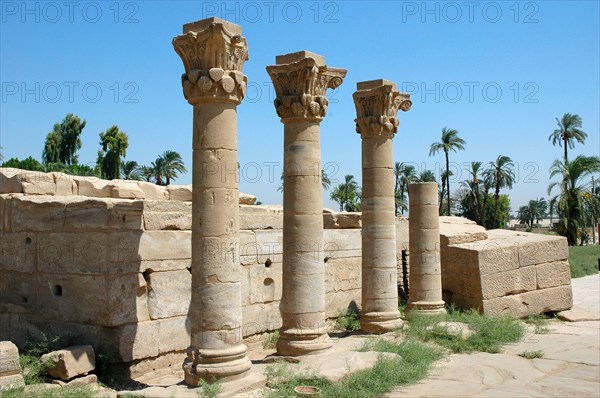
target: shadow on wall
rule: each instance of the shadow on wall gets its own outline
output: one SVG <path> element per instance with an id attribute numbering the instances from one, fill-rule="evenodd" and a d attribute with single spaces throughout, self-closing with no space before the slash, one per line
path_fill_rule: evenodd
<path id="1" fill-rule="evenodd" d="M 0 340 L 12 340 L 23 350 L 27 343 L 58 336 L 65 345 L 92 344 L 99 359 L 110 362 L 131 362 L 181 350 L 189 344 L 189 324 L 186 316 L 189 305 L 190 277 L 190 231 L 143 231 L 144 201 L 99 198 L 0 195 Z M 158 302 L 166 290 L 171 301 Z M 176 295 L 171 289 L 179 289 Z"/>

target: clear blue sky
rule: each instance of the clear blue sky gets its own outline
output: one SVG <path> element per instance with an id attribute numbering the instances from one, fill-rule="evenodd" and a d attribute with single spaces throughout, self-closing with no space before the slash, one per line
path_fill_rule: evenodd
<path id="1" fill-rule="evenodd" d="M 467 143 L 466 150 L 450 157 L 459 166 L 452 182 L 455 189 L 467 175 L 463 164 L 475 160 L 490 162 L 501 154 L 510 156 L 518 166 L 518 182 L 510 193 L 513 211 L 530 199 L 546 195 L 548 167 L 563 151 L 546 140 L 556 126 L 555 118 L 567 112 L 580 114 L 588 139 L 585 146 L 577 145 L 571 154 L 600 155 L 599 1 L 478 2 L 390 1 L 371 2 L 351 1 L 302 2 L 286 1 L 231 2 L 159 1 L 34 2 L 2 1 L 0 70 L 2 86 L 0 140 L 5 158 L 41 157 L 44 139 L 54 124 L 71 112 L 87 120 L 79 161 L 91 164 L 95 162 L 100 132 L 115 124 L 129 135 L 128 159 L 147 165 L 166 149 L 178 150 L 191 170 L 192 109 L 183 98 L 180 77 L 184 69 L 170 42 L 181 30 L 183 24 L 215 15 L 241 24 L 249 46 L 250 58 L 243 69 L 250 82 L 246 99 L 238 109 L 239 126 L 240 190 L 254 194 L 265 203 L 281 203 L 281 194 L 277 192 L 282 159 L 283 127 L 274 111 L 272 88 L 264 66 L 274 63 L 276 55 L 305 49 L 324 55 L 328 65 L 349 70 L 343 85 L 331 96 L 328 114 L 321 126 L 323 164 L 334 180 L 353 173 L 360 182 L 360 137 L 355 133 L 352 95 L 358 81 L 387 78 L 413 94 L 413 110 L 400 114 L 401 125 L 394 141 L 395 161 L 414 162 L 419 167 L 439 171 L 443 156 L 428 157 L 429 144 L 438 140 L 444 125 L 458 130 Z M 175 182 L 184 184 L 192 181 L 189 173 Z M 336 208 L 325 193 L 325 206 Z"/>

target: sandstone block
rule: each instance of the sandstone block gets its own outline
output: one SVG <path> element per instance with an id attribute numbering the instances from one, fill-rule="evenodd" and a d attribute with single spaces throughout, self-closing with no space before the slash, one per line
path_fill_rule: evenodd
<path id="1" fill-rule="evenodd" d="M 60 380 L 53 380 L 52 383 L 58 385 L 62 388 L 74 388 L 83 387 L 88 385 L 97 384 L 98 380 L 97 376 L 94 374 L 89 374 L 89 375 L 81 377 L 76 378 L 68 382 L 64 382 Z"/>
<path id="2" fill-rule="evenodd" d="M 170 185 L 166 187 L 169 198 L 169 200 L 174 201 L 181 201 L 192 202 L 192 185 L 179 186 L 181 185 Z"/>
<path id="3" fill-rule="evenodd" d="M 342 313 L 346 313 L 349 308 L 355 310 L 361 306 L 361 289 L 354 289 L 352 290 L 338 291 L 333 294 L 327 294 L 325 298 L 325 312 L 327 318 L 337 318 Z"/>
<path id="4" fill-rule="evenodd" d="M 54 176 L 50 173 L 21 170 L 19 174 L 21 186 L 25 195 L 55 195 L 56 191 L 56 184 L 54 180 Z"/>
<path id="5" fill-rule="evenodd" d="M 324 229 L 359 229 L 362 227 L 361 212 L 333 212 L 325 213 L 324 211 L 323 215 Z"/>
<path id="6" fill-rule="evenodd" d="M 142 190 L 145 199 L 150 200 L 154 200 L 163 201 L 169 199 L 169 195 L 168 191 L 166 187 L 157 185 L 157 184 L 141 181 L 137 181 L 137 186 Z"/>
<path id="7" fill-rule="evenodd" d="M 465 243 L 483 240 L 487 239 L 488 235 L 484 227 L 479 226 L 474 222 L 465 218 L 459 217 L 442 216 L 439 221 L 440 235 L 440 241 L 441 245 L 450 245 L 460 243 Z"/>
<path id="8" fill-rule="evenodd" d="M 253 195 L 240 192 L 239 195 L 239 204 L 248 205 L 254 205 L 256 202 L 256 196 Z"/>
<path id="9" fill-rule="evenodd" d="M 569 285 L 527 292 L 520 294 L 496 298 L 482 301 L 484 313 L 494 316 L 498 315 L 509 314 L 521 318 L 534 314 L 540 314 L 550 312 L 556 312 L 566 310 L 572 307 L 572 293 L 571 286 Z"/>
<path id="10" fill-rule="evenodd" d="M 158 349 L 160 354 L 164 354 L 169 352 L 186 350 L 190 344 L 191 330 L 191 324 L 189 318 L 186 316 L 180 316 L 166 319 L 162 319 L 158 321 Z"/>
<path id="11" fill-rule="evenodd" d="M 144 230 L 191 230 L 192 222 L 192 207 L 190 202 L 172 201 L 156 201 L 144 200 Z"/>
<path id="12" fill-rule="evenodd" d="M 467 296 L 478 297 L 481 295 L 483 299 L 490 299 L 529 291 L 536 290 L 536 271 L 535 267 L 526 267 L 524 268 L 491 274 L 483 275 L 481 279 L 480 291 L 474 291 L 466 290 L 465 293 Z M 464 287 L 468 287 L 467 282 Z"/>
<path id="13" fill-rule="evenodd" d="M 51 174 L 54 180 L 56 188 L 55 195 L 60 196 L 66 196 L 77 195 L 78 190 L 77 185 L 75 181 L 73 176 L 66 174 L 58 172 L 54 172 L 49 174 Z"/>
<path id="14" fill-rule="evenodd" d="M 361 263 L 362 261 L 360 257 L 354 257 L 352 258 L 332 258 L 325 263 L 325 288 L 328 295 L 335 294 L 340 291 L 345 291 L 359 289 L 361 288 Z"/>
<path id="15" fill-rule="evenodd" d="M 0 391 L 24 387 L 25 385 L 23 375 L 19 373 L 19 374 L 8 375 L 4 376 L 0 376 Z"/>
<path id="16" fill-rule="evenodd" d="M 23 193 L 23 188 L 21 184 L 19 174 L 21 173 L 21 169 L 2 167 L 0 167 L 0 194 L 19 193 Z"/>
<path id="17" fill-rule="evenodd" d="M 187 259 L 191 258 L 191 231 L 145 231 L 140 237 L 137 249 L 137 253 L 140 259 L 149 260 L 160 260 Z"/>
<path id="18" fill-rule="evenodd" d="M 267 303 L 275 301 L 280 301 L 282 296 L 282 263 L 273 263 L 267 267 L 261 264 L 257 265 L 253 265 L 248 268 L 248 276 L 249 304 L 263 303 Z"/>
<path id="19" fill-rule="evenodd" d="M 256 334 L 279 329 L 282 325 L 282 320 L 279 302 L 272 302 L 270 303 L 263 303 L 244 306 L 242 309 L 243 324 L 242 331 L 244 337 L 250 336 Z"/>
<path id="20" fill-rule="evenodd" d="M 121 358 L 124 362 L 130 362 L 139 359 L 149 358 L 158 356 L 159 352 L 159 323 L 155 321 L 147 321 L 143 322 L 124 325 L 115 330 L 115 339 L 118 344 L 118 351 Z"/>
<path id="21" fill-rule="evenodd" d="M 535 268 L 537 272 L 537 289 L 543 289 L 565 285 L 571 285 L 570 267 L 568 261 L 556 261 L 554 262 L 539 264 L 531 268 Z"/>
<path id="22" fill-rule="evenodd" d="M 34 275 L 30 273 L 10 272 L 2 271 L 0 274 L 0 312 L 13 313 L 30 313 L 35 311 L 37 299 L 37 284 Z"/>
<path id="23" fill-rule="evenodd" d="M 283 227 L 283 206 L 261 205 L 240 205 L 239 209 L 240 225 L 240 230 L 249 230 L 266 229 L 281 230 Z"/>
<path id="24" fill-rule="evenodd" d="M 526 233 L 518 233 L 526 235 L 521 237 L 518 241 L 519 253 L 519 258 L 521 267 L 538 264 L 564 260 L 568 259 L 568 246 L 567 239 L 563 237 Z"/>
<path id="25" fill-rule="evenodd" d="M 95 354 L 92 345 L 85 345 L 81 346 L 74 346 L 61 350 L 56 351 L 43 355 L 40 359 L 41 362 L 49 365 L 47 372 L 52 376 L 60 379 L 64 381 L 72 379 L 78 376 L 85 375 L 95 369 Z"/>
<path id="26" fill-rule="evenodd" d="M 77 185 L 77 194 L 81 196 L 94 197 L 100 197 L 107 198 L 111 197 L 112 189 L 112 185 L 110 185 L 110 181 L 101 179 L 97 177 L 92 177 L 76 176 L 72 177 Z"/>
<path id="27" fill-rule="evenodd" d="M 101 230 L 142 230 L 142 213 L 144 206 L 142 201 L 135 201 L 116 199 L 94 198 L 95 199 L 77 197 L 66 204 L 65 224 L 65 228 L 70 229 Z"/>
<path id="28" fill-rule="evenodd" d="M 0 379 L 1 379 L 6 376 L 16 375 L 20 375 L 21 369 L 19 359 L 19 353 L 18 349 L 16 345 L 10 341 L 0 341 Z M 0 380 L 0 386 L 3 386 L 3 382 Z"/>
<path id="29" fill-rule="evenodd" d="M 61 230 L 64 226 L 66 209 L 66 205 L 73 201 L 73 197 L 26 196 L 12 198 L 11 217 L 11 229 L 13 232 L 28 231 L 44 231 Z"/>
<path id="30" fill-rule="evenodd" d="M 136 181 L 118 180 L 112 180 L 109 184 L 111 187 L 111 197 L 115 198 L 130 199 L 144 199 L 145 197 L 144 191 L 139 187 Z"/>
<path id="31" fill-rule="evenodd" d="M 150 319 L 170 318 L 170 317 L 186 315 L 189 309 L 191 298 L 191 286 L 192 280 L 190 272 L 186 269 L 182 270 L 161 272 L 152 272 L 146 273 L 148 296 L 148 307 Z"/>
<path id="32" fill-rule="evenodd" d="M 37 234 L 33 233 L 0 233 L 0 270 L 7 270 L 30 273 L 34 271 L 36 261 L 37 247 Z"/>
<path id="33" fill-rule="evenodd" d="M 396 217 L 396 233 L 397 249 L 397 253 L 401 253 L 402 250 L 409 250 L 409 232 L 408 219 L 401 217 Z"/>

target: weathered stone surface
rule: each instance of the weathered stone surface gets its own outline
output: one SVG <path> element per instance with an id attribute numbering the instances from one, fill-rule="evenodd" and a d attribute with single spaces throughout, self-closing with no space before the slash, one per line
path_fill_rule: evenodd
<path id="1" fill-rule="evenodd" d="M 267 205 L 248 205 L 240 204 L 239 210 L 240 224 L 240 229 L 243 230 L 271 229 L 276 230 L 281 230 L 283 227 L 283 206 Z"/>
<path id="2" fill-rule="evenodd" d="M 42 231 L 61 230 L 64 226 L 66 210 L 66 205 L 75 199 L 71 197 L 33 196 L 12 197 L 11 216 L 11 229 L 13 232 L 28 231 Z"/>
<path id="3" fill-rule="evenodd" d="M 249 304 L 263 303 L 267 303 L 281 300 L 282 292 L 282 263 L 271 263 L 268 267 L 260 264 L 249 266 L 246 270 L 248 273 Z"/>
<path id="4" fill-rule="evenodd" d="M 174 201 L 181 201 L 192 202 L 192 185 L 170 185 L 166 187 L 169 198 L 169 200 Z"/>
<path id="5" fill-rule="evenodd" d="M 573 306 L 570 310 L 561 311 L 556 314 L 559 319 L 565 321 L 572 322 L 596 321 L 600 320 L 600 314 L 596 313 L 580 307 Z"/>
<path id="6" fill-rule="evenodd" d="M 191 323 L 186 313 L 186 316 L 180 316 L 158 320 L 158 350 L 161 355 L 169 352 L 186 350 L 190 343 L 191 329 Z"/>
<path id="7" fill-rule="evenodd" d="M 361 257 L 351 257 L 349 258 L 333 258 L 328 260 L 325 264 L 325 280 L 326 292 L 330 293 L 341 291 L 345 291 L 359 289 L 361 288 Z"/>
<path id="8" fill-rule="evenodd" d="M 362 227 L 361 214 L 360 212 L 324 212 L 323 215 L 324 229 L 347 229 L 360 228 Z"/>
<path id="9" fill-rule="evenodd" d="M 94 197 L 101 197 L 108 198 L 112 196 L 112 191 L 113 187 L 110 181 L 97 178 L 98 177 L 86 177 L 74 176 L 74 180 L 77 185 L 77 194 L 81 196 Z"/>
<path id="10" fill-rule="evenodd" d="M 59 380 L 53 380 L 52 383 L 68 389 L 73 388 L 83 387 L 88 385 L 97 384 L 98 380 L 97 376 L 94 374 L 90 374 L 85 376 L 76 378 L 68 382 L 66 382 Z"/>
<path id="11" fill-rule="evenodd" d="M 144 200 L 144 230 L 191 230 L 192 222 L 192 208 L 190 202 L 174 201 L 154 201 Z"/>
<path id="12" fill-rule="evenodd" d="M 122 325 L 115 330 L 115 336 L 118 343 L 118 352 L 124 362 L 130 362 L 137 359 L 141 359 L 155 357 L 159 354 L 159 323 L 155 321 L 146 321 L 141 323 Z"/>
<path id="13" fill-rule="evenodd" d="M 272 302 L 268 303 L 259 303 L 242 307 L 243 321 L 243 325 L 242 332 L 244 336 L 248 336 L 269 331 L 273 331 L 279 329 L 282 325 L 281 311 L 279 302 Z"/>
<path id="14" fill-rule="evenodd" d="M 432 330 L 437 327 L 442 328 L 450 335 L 456 336 L 466 340 L 475 333 L 469 326 L 468 324 L 460 322 L 453 321 L 445 322 L 440 322 L 436 323 L 436 325 L 428 327 L 427 330 Z"/>
<path id="15" fill-rule="evenodd" d="M 145 199 L 145 194 L 136 181 L 120 180 L 112 180 L 109 184 L 111 187 L 111 192 L 110 196 L 114 198 L 131 199 Z"/>
<path id="16" fill-rule="evenodd" d="M 239 192 L 239 204 L 248 205 L 255 205 L 256 201 L 256 196 L 249 194 Z"/>
<path id="17" fill-rule="evenodd" d="M 446 216 L 439 217 L 440 239 L 441 245 L 450 245 L 460 243 L 465 243 L 483 240 L 487 239 L 488 235 L 484 227 L 479 226 L 475 222 L 462 217 Z"/>
<path id="18" fill-rule="evenodd" d="M 143 201 L 137 201 L 125 200 L 119 199 L 91 198 L 76 197 L 66 203 L 65 222 L 64 220 L 65 229 L 100 230 L 142 230 L 142 223 Z"/>
<path id="19" fill-rule="evenodd" d="M 535 268 L 537 272 L 537 289 L 543 289 L 565 285 L 570 285 L 571 281 L 570 268 L 568 261 L 556 261 L 553 262 L 535 265 Z"/>
<path id="20" fill-rule="evenodd" d="M 549 312 L 556 312 L 566 310 L 572 307 L 572 291 L 570 285 L 526 292 L 519 294 L 501 297 L 488 300 L 483 300 L 483 311 L 487 314 L 493 316 L 505 314 L 511 314 L 517 317 L 526 317 L 533 314 L 539 314 Z"/>
<path id="21" fill-rule="evenodd" d="M 471 286 L 467 283 L 465 283 L 463 292 L 468 295 L 479 297 L 479 292 L 473 289 L 480 288 L 483 299 L 490 299 L 520 293 L 536 290 L 536 271 L 535 267 L 527 267 L 493 274 L 481 275 L 481 284 L 478 286 Z"/>
<path id="22" fill-rule="evenodd" d="M 9 272 L 3 271 L 0 275 L 0 312 L 13 313 L 27 313 L 34 312 L 36 308 L 37 296 L 37 286 L 34 274 L 15 272 Z"/>
<path id="23" fill-rule="evenodd" d="M 39 172 L 22 170 L 19 174 L 20 181 L 24 194 L 29 195 L 56 195 L 56 184 L 54 180 L 54 176 L 50 173 Z"/>
<path id="24" fill-rule="evenodd" d="M 169 318 L 172 317 L 186 315 L 189 309 L 191 297 L 191 287 L 192 279 L 189 270 L 176 270 L 178 271 L 154 272 L 148 272 L 145 274 L 148 299 L 148 310 L 151 319 Z"/>
<path id="25" fill-rule="evenodd" d="M 84 345 L 82 346 L 74 346 L 44 354 L 40 359 L 41 362 L 48 365 L 47 373 L 52 376 L 60 379 L 64 381 L 72 379 L 78 376 L 85 375 L 95 369 L 95 354 L 92 345 Z"/>
<path id="26" fill-rule="evenodd" d="M 18 349 L 16 345 L 10 341 L 0 341 L 0 387 L 5 388 L 6 381 L 2 379 L 7 376 L 20 375 L 21 369 L 19 359 L 19 353 Z"/>
<path id="27" fill-rule="evenodd" d="M 20 374 L 7 375 L 3 375 L 5 376 L 0 375 L 0 391 L 24 387 L 25 385 L 23 375 L 19 373 Z"/>
<path id="28" fill-rule="evenodd" d="M 66 174 L 58 172 L 49 173 L 53 176 L 56 188 L 55 195 L 60 196 L 66 196 L 77 195 L 78 188 L 73 176 Z"/>
<path id="29" fill-rule="evenodd" d="M 169 193 L 166 187 L 160 186 L 156 184 L 143 181 L 137 181 L 137 185 L 142 191 L 146 200 L 153 200 L 162 201 L 169 200 Z"/>
<path id="30" fill-rule="evenodd" d="M 0 233 L 0 270 L 8 270 L 22 272 L 33 272 L 36 263 L 37 247 L 37 234 L 24 232 L 26 233 Z"/>
<path id="31" fill-rule="evenodd" d="M 0 194 L 19 193 L 23 193 L 23 188 L 21 184 L 19 174 L 23 171 L 15 168 L 0 167 Z"/>
<path id="32" fill-rule="evenodd" d="M 146 260 L 160 260 L 187 259 L 191 258 L 191 231 L 147 231 L 140 235 L 139 244 L 137 251 L 139 258 Z"/>

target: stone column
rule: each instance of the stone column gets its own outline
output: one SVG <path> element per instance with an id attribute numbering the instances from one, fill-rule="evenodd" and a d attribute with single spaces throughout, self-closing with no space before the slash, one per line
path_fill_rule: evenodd
<path id="1" fill-rule="evenodd" d="M 267 71 L 272 79 L 276 94 L 274 105 L 284 127 L 284 174 L 283 279 L 281 308 L 283 323 L 277 347 L 278 354 L 294 356 L 315 353 L 331 347 L 331 342 L 325 330 L 325 291 L 324 287 L 322 182 L 320 151 L 320 123 L 326 113 L 328 102 L 326 96 L 327 87 L 334 89 L 341 84 L 346 74 L 346 70 L 326 67 L 323 56 L 304 51 L 276 57 L 276 65 L 268 66 Z"/>
<path id="2" fill-rule="evenodd" d="M 194 108 L 193 129 L 192 267 L 192 295 L 189 313 L 191 324 L 191 345 L 188 349 L 188 356 L 183 365 L 186 383 L 196 386 L 200 379 L 229 379 L 239 377 L 250 369 L 251 363 L 246 354 L 247 348 L 242 341 L 242 324 L 241 269 L 239 255 L 239 231 L 237 131 L 237 105 L 243 100 L 248 79 L 242 74 L 242 67 L 248 56 L 246 41 L 239 26 L 217 18 L 210 18 L 184 25 L 183 34 L 173 38 L 173 45 L 183 62 L 185 69 L 182 79 L 184 96 Z"/>
<path id="3" fill-rule="evenodd" d="M 442 299 L 439 222 L 438 184 L 434 182 L 409 184 L 409 253 L 410 265 L 409 294 L 409 303 L 406 310 L 407 312 L 415 310 L 422 313 L 429 314 L 445 313 L 444 301 Z"/>
<path id="4" fill-rule="evenodd" d="M 371 333 L 384 333 L 395 329 L 402 325 L 398 304 L 396 241 L 396 228 L 394 182 L 394 168 L 392 140 L 400 123 L 396 116 L 399 108 L 407 112 L 411 106 L 410 96 L 398 92 L 395 83 L 385 80 L 374 80 L 359 83 L 353 96 L 357 114 L 356 129 L 362 139 L 362 308 L 360 320 L 362 330 Z"/>

